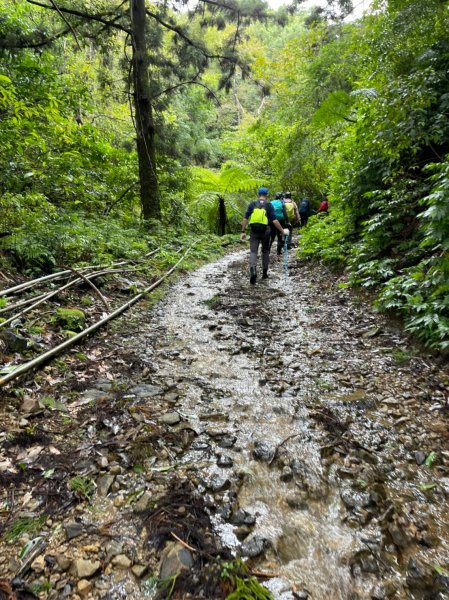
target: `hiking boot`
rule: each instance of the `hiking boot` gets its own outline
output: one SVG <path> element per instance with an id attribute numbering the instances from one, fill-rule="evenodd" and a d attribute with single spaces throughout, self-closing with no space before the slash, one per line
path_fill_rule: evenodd
<path id="1" fill-rule="evenodd" d="M 256 283 L 257 275 L 256 270 L 255 268 L 251 268 L 250 271 L 250 284 L 254 284 L 253 285 Z"/>
<path id="2" fill-rule="evenodd" d="M 268 272 L 267 270 L 263 270 L 263 274 L 262 278 L 264 279 L 268 279 Z"/>

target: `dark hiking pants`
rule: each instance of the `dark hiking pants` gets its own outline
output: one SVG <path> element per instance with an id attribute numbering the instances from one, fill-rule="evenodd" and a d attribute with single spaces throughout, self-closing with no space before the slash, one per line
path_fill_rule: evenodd
<path id="1" fill-rule="evenodd" d="M 303 227 L 307 225 L 309 214 L 305 212 L 300 212 L 300 223 L 301 227 Z"/>
<path id="2" fill-rule="evenodd" d="M 259 245 L 261 245 L 262 249 L 262 266 L 263 270 L 268 270 L 269 263 L 270 243 L 271 238 L 270 235 L 270 229 L 267 225 L 265 232 L 261 233 L 256 233 L 251 230 L 250 237 L 250 268 L 256 268 L 257 264 L 257 260 Z"/>
<path id="3" fill-rule="evenodd" d="M 277 255 L 281 254 L 284 246 L 284 236 L 274 225 L 270 225 L 270 250 L 273 243 L 276 236 L 277 236 Z M 285 220 L 278 220 L 284 230 L 285 226 L 286 228 L 286 224 Z"/>

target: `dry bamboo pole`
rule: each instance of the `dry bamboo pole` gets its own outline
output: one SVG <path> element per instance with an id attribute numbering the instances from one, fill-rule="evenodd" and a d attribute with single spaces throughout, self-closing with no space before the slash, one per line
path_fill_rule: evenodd
<path id="1" fill-rule="evenodd" d="M 40 299 L 20 312 L 13 315 L 1 323 L 0 324 L 0 328 L 3 328 L 16 319 L 21 317 L 50 299 L 63 291 L 76 284 L 81 282 L 83 280 L 81 278 L 77 278 L 73 280 L 51 292 L 50 292 Z M 90 276 L 95 276 L 99 273 L 95 273 Z"/>
<path id="2" fill-rule="evenodd" d="M 24 291 L 24 290 L 44 282 L 52 280 L 61 277 L 65 275 L 69 275 L 72 273 L 69 271 L 63 271 L 61 272 L 55 273 L 36 279 L 28 281 L 10 288 L 4 290 L 0 290 L 0 296 L 4 296 L 8 295 L 13 294 L 20 291 Z"/>
<path id="3" fill-rule="evenodd" d="M 13 304 L 10 304 L 0 310 L 0 314 L 6 313 L 26 305 L 38 300 L 42 298 L 48 294 L 50 292 L 46 292 L 41 294 L 18 302 Z"/>
<path id="4" fill-rule="evenodd" d="M 73 280 L 51 292 L 44 294 L 23 302 L 1 310 L 0 312 L 6 312 L 13 307 L 16 308 L 30 304 L 30 302 L 35 302 L 31 306 L 20 312 L 15 314 L 6 320 L 0 323 L 0 328 L 4 327 L 14 320 L 24 315 L 61 292 L 76 284 L 80 283 L 83 279 L 83 276 L 80 272 L 80 277 Z M 95 277 L 103 275 L 127 272 L 132 272 L 146 267 L 141 266 L 135 266 L 125 269 L 109 269 L 92 273 L 85 276 L 87 280 L 93 279 Z"/>
<path id="5" fill-rule="evenodd" d="M 95 323 L 72 338 L 68 339 L 54 348 L 20 366 L 0 379 L 0 387 L 44 363 L 68 348 L 74 345 L 83 338 L 97 330 L 111 320 L 117 317 L 130 308 L 147 294 L 155 289 L 176 270 L 180 263 L 184 260 L 196 243 L 194 242 L 177 262 L 160 278 L 155 282 L 146 288 L 132 299 L 114 311 L 106 317 Z"/>
<path id="6" fill-rule="evenodd" d="M 0 290 L 0 297 L 13 294 L 35 286 L 45 282 L 60 278 L 65 278 L 73 273 L 71 270 L 64 270 L 43 277 L 28 281 L 13 287 L 2 290 Z M 121 262 L 99 265 L 94 265 L 81 268 L 79 271 L 84 273 L 85 272 L 92 269 L 98 269 L 109 268 L 123 265 L 130 261 L 119 261 Z M 156 249 L 143 256 L 143 259 L 148 258 L 160 250 Z"/>
<path id="7" fill-rule="evenodd" d="M 99 298 L 104 305 L 106 309 L 107 312 L 109 312 L 109 306 L 106 298 L 89 278 L 79 271 L 73 268 L 70 268 L 71 271 L 89 285 L 93 291 Z"/>

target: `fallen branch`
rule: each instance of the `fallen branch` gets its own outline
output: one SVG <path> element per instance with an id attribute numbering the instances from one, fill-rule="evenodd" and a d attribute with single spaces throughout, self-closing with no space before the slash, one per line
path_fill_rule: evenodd
<path id="1" fill-rule="evenodd" d="M 129 301 L 114 311 L 106 317 L 90 326 L 72 338 L 70 338 L 54 348 L 18 367 L 13 371 L 0 379 L 0 388 L 12 380 L 45 363 L 68 348 L 76 344 L 85 337 L 100 328 L 111 320 L 119 316 L 140 300 L 147 294 L 155 289 L 176 270 L 179 265 L 186 257 L 196 243 L 194 242 L 177 262 L 173 267 L 172 267 L 159 279 Z"/>
<path id="2" fill-rule="evenodd" d="M 9 282 L 11 281 L 4 273 L 0 271 L 0 277 L 2 277 L 5 281 Z"/>
<path id="3" fill-rule="evenodd" d="M 170 532 L 173 538 L 174 538 L 182 545 L 188 549 L 194 552 L 198 552 L 198 550 L 194 548 L 185 542 L 180 538 L 173 532 Z"/>
<path id="4" fill-rule="evenodd" d="M 255 571 L 249 571 L 249 573 L 250 575 L 255 577 L 270 578 L 281 577 L 281 574 L 279 573 L 266 573 Z"/>
<path id="5" fill-rule="evenodd" d="M 107 312 L 109 312 L 109 306 L 107 301 L 103 294 L 100 291 L 90 279 L 89 279 L 82 273 L 74 268 L 70 267 L 67 268 L 79 277 L 88 284 L 99 298 L 104 305 L 105 307 Z"/>
<path id="6" fill-rule="evenodd" d="M 291 434 L 280 443 L 276 446 L 273 456 L 270 461 L 268 461 L 269 466 L 273 461 L 274 461 L 278 454 L 279 449 L 285 444 L 288 440 L 298 436 L 302 434 L 298 433 L 295 433 L 297 434 Z"/>

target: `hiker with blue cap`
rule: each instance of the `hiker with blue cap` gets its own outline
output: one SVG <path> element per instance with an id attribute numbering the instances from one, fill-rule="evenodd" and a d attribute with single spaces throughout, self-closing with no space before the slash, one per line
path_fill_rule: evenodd
<path id="1" fill-rule="evenodd" d="M 263 279 L 268 278 L 269 259 L 271 235 L 270 223 L 283 235 L 289 235 L 288 229 L 283 229 L 281 224 L 276 218 L 274 208 L 268 200 L 268 189 L 265 187 L 260 187 L 258 191 L 258 199 L 249 204 L 242 222 L 242 232 L 241 239 L 246 241 L 246 228 L 249 223 L 250 229 L 250 283 L 255 285 L 257 277 L 257 260 L 259 245 L 262 247 L 262 259 Z"/>

